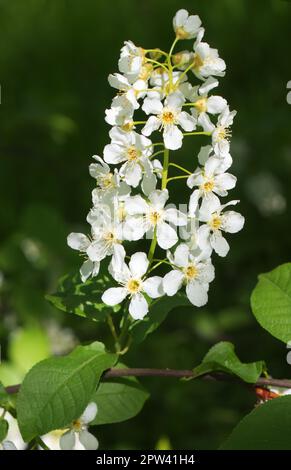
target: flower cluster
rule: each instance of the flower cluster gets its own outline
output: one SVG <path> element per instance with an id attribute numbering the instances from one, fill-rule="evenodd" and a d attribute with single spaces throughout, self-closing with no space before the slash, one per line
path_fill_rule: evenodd
<path id="1" fill-rule="evenodd" d="M 224 76 L 226 66 L 216 50 L 203 41 L 204 33 L 200 18 L 182 9 L 177 12 L 173 20 L 175 39 L 168 53 L 159 49 L 144 49 L 127 40 L 122 48 L 118 64 L 119 72 L 109 75 L 109 84 L 118 91 L 106 112 L 105 120 L 112 127 L 109 133 L 110 143 L 105 146 L 102 157 L 94 155 L 95 162 L 90 165 L 90 174 L 97 182 L 92 194 L 93 207 L 86 218 L 91 227 L 90 235 L 71 233 L 67 239 L 70 247 L 84 254 L 85 260 L 80 270 L 83 281 L 98 275 L 101 261 L 109 260 L 108 269 L 113 279 L 113 286 L 103 293 L 103 302 L 109 305 L 116 305 L 128 299 L 130 315 L 135 319 L 141 319 L 148 313 L 150 301 L 164 295 L 173 296 L 185 285 L 187 297 L 194 306 L 202 306 L 207 303 L 209 284 L 214 280 L 213 252 L 225 257 L 230 247 L 223 234 L 239 232 L 244 224 L 244 218 L 230 208 L 240 201 L 224 202 L 228 192 L 236 186 L 236 177 L 227 172 L 233 162 L 230 153 L 230 129 L 236 112 L 230 110 L 227 101 L 222 97 L 210 93 L 219 85 L 217 77 Z M 197 168 L 184 169 L 170 153 L 182 147 L 183 139 L 198 135 L 209 139 L 209 144 L 202 147 L 198 155 Z M 184 178 L 189 189 L 189 200 L 181 211 L 169 204 L 168 182 Z M 150 239 L 148 253 L 134 250 L 127 255 L 128 250 L 143 238 Z M 176 45 L 185 40 L 194 40 L 193 49 L 175 52 Z M 151 275 L 158 268 L 167 269 L 162 276 Z M 169 176 L 170 169 L 180 172 L 177 176 Z M 156 133 L 161 136 L 154 142 L 149 138 Z"/>

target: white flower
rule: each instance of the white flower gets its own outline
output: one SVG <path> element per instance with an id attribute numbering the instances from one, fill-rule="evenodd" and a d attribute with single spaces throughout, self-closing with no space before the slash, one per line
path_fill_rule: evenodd
<path id="1" fill-rule="evenodd" d="M 164 208 L 169 196 L 168 190 L 156 190 L 150 194 L 148 202 L 139 195 L 128 198 L 125 202 L 125 206 L 128 216 L 126 223 L 127 228 L 126 233 L 127 239 L 136 240 L 141 239 L 146 232 L 150 239 L 156 231 L 157 242 L 160 247 L 164 249 L 170 248 L 177 243 L 178 237 L 175 229 L 170 226 L 169 223 L 178 226 L 183 226 L 187 224 L 187 216 L 181 212 L 174 208 Z"/>
<path id="2" fill-rule="evenodd" d="M 236 177 L 229 173 L 224 172 L 231 166 L 232 162 L 231 157 L 229 158 L 222 159 L 216 156 L 210 156 L 206 162 L 204 168 L 198 167 L 194 173 L 187 179 L 187 186 L 192 189 L 195 186 L 200 189 L 195 190 L 192 196 L 198 192 L 198 197 L 202 197 L 208 199 L 216 198 L 215 194 L 219 196 L 228 196 L 228 190 L 235 188 L 236 182 Z"/>
<path id="3" fill-rule="evenodd" d="M 112 259 L 110 270 L 113 277 L 122 287 L 110 288 L 104 292 L 102 299 L 105 304 L 112 306 L 116 305 L 122 302 L 126 297 L 130 296 L 129 313 L 135 319 L 142 319 L 148 312 L 148 303 L 144 295 L 145 294 L 152 298 L 157 298 L 164 294 L 161 289 L 162 278 L 155 276 L 144 279 L 149 263 L 146 254 L 142 252 L 137 252 L 131 256 L 128 267 L 124 261 Z"/>
<path id="4" fill-rule="evenodd" d="M 187 80 L 187 75 L 182 76 L 181 72 L 177 71 L 172 72 L 171 80 L 168 72 L 163 69 L 159 68 L 153 71 L 150 78 L 150 84 L 153 88 L 149 89 L 147 92 L 147 97 L 150 99 L 162 99 L 174 89 L 177 93 L 179 91 L 184 94 L 185 89 L 192 88 L 191 84 Z"/>
<path id="5" fill-rule="evenodd" d="M 210 201 L 203 200 L 200 210 L 199 219 L 201 222 L 205 222 L 205 224 L 201 225 L 198 231 L 201 245 L 205 249 L 210 246 L 218 255 L 223 257 L 226 256 L 229 250 L 229 245 L 225 238 L 223 237 L 222 232 L 231 233 L 238 233 L 243 227 L 245 218 L 240 214 L 234 211 L 229 211 L 223 212 L 227 206 L 236 204 L 240 201 L 231 201 L 224 205 L 220 205 L 218 198 Z"/>
<path id="6" fill-rule="evenodd" d="M 120 176 L 116 168 L 112 173 L 108 164 L 104 162 L 102 158 L 98 156 L 94 155 L 93 158 L 99 163 L 94 163 L 90 164 L 89 168 L 89 172 L 92 177 L 96 179 L 97 184 L 101 190 L 98 196 L 98 200 L 99 199 L 103 198 L 106 192 L 113 197 L 116 193 L 120 196 L 127 196 L 130 192 L 130 188 L 125 182 L 121 181 Z M 94 190 L 95 192 L 93 196 L 96 198 L 98 191 Z"/>
<path id="7" fill-rule="evenodd" d="M 194 38 L 197 34 L 201 25 L 201 21 L 198 15 L 189 15 L 188 11 L 184 9 L 180 9 L 175 15 L 173 19 L 173 25 L 176 36 L 180 39 L 189 39 Z"/>
<path id="8" fill-rule="evenodd" d="M 131 129 L 133 126 L 133 120 L 134 108 L 132 104 L 125 95 L 117 95 L 112 101 L 111 108 L 106 110 L 105 113 L 106 114 L 105 121 L 109 124 L 113 126 L 121 126 L 126 129 L 129 128 Z"/>
<path id="9" fill-rule="evenodd" d="M 80 443 L 84 446 L 86 450 L 97 450 L 99 446 L 98 441 L 95 436 L 88 432 L 88 424 L 94 420 L 97 414 L 98 409 L 96 403 L 92 402 L 86 407 L 84 412 L 81 417 L 77 420 L 73 422 L 69 430 L 62 435 L 60 439 L 60 446 L 62 450 L 73 450 L 75 446 L 76 442 L 76 436 L 78 436 Z"/>
<path id="10" fill-rule="evenodd" d="M 199 123 L 203 128 L 205 132 L 210 132 L 212 135 L 212 142 L 215 153 L 219 156 L 223 157 L 229 153 L 230 148 L 230 144 L 229 139 L 231 135 L 231 130 L 229 129 L 233 123 L 234 118 L 237 112 L 235 111 L 230 112 L 229 108 L 227 105 L 218 119 L 216 126 L 212 123 L 207 115 L 200 116 Z"/>
<path id="11" fill-rule="evenodd" d="M 192 92 L 190 98 L 189 96 L 190 101 L 194 103 L 194 108 L 191 108 L 192 115 L 198 120 L 198 124 L 203 123 L 204 114 L 208 113 L 213 115 L 217 114 L 221 114 L 227 106 L 227 101 L 220 96 L 216 95 L 208 96 L 209 91 L 218 85 L 218 81 L 210 77 L 202 86 L 198 87 L 193 87 Z"/>
<path id="12" fill-rule="evenodd" d="M 214 277 L 214 268 L 211 262 L 210 258 L 205 258 L 205 255 L 202 253 L 196 256 L 192 254 L 189 248 L 186 244 L 182 244 L 177 247 L 173 257 L 170 253 L 168 256 L 170 261 L 175 268 L 164 276 L 163 283 L 164 292 L 169 296 L 175 295 L 185 282 L 186 286 L 186 293 L 188 298 L 193 305 L 200 307 L 206 304 L 208 300 L 209 283 L 213 281 Z"/>
<path id="13" fill-rule="evenodd" d="M 144 136 L 133 131 L 131 132 L 125 132 L 116 127 L 114 127 L 110 132 L 111 144 L 106 145 L 104 149 L 104 160 L 108 163 L 117 165 L 117 164 L 125 162 L 121 167 L 119 173 L 121 177 L 123 177 L 127 184 L 133 187 L 137 187 L 145 173 L 148 177 L 151 173 L 153 177 L 153 183 L 152 190 L 155 186 L 156 178 L 153 176 L 152 165 L 149 159 L 152 153 L 152 142 Z"/>
<path id="14" fill-rule="evenodd" d="M 223 59 L 219 58 L 217 49 L 212 48 L 205 42 L 199 42 L 200 37 L 194 45 L 194 54 L 192 70 L 197 77 L 202 80 L 210 76 L 224 76 L 225 74 L 226 65 Z"/>
<path id="15" fill-rule="evenodd" d="M 160 128 L 163 128 L 163 134 L 165 148 L 174 150 L 178 149 L 182 146 L 183 134 L 177 126 L 180 125 L 185 131 L 190 132 L 194 130 L 196 125 L 196 120 L 186 112 L 181 110 L 184 102 L 184 98 L 181 92 L 176 92 L 169 95 L 166 99 L 164 105 L 160 100 L 147 98 L 144 100 L 143 109 L 147 114 L 153 114 L 157 116 L 150 116 L 142 131 L 144 135 L 149 136 L 154 131 Z"/>
<path id="16" fill-rule="evenodd" d="M 142 48 L 135 46 L 132 41 L 125 41 L 122 49 L 121 50 L 120 58 L 118 63 L 119 71 L 124 74 L 133 81 L 135 81 L 141 72 L 144 60 L 144 52 Z"/>
<path id="17" fill-rule="evenodd" d="M 86 254 L 88 249 L 92 242 L 85 234 L 72 232 L 68 235 L 67 239 L 67 243 L 69 247 L 82 253 Z M 80 273 L 82 282 L 85 282 L 90 276 L 94 277 L 98 275 L 100 267 L 100 262 L 94 262 L 90 259 L 86 259 L 83 263 L 80 269 Z"/>
<path id="18" fill-rule="evenodd" d="M 112 206 L 108 205 L 104 207 L 96 207 L 88 214 L 87 221 L 91 224 L 92 228 L 93 239 L 87 247 L 86 252 L 90 260 L 94 263 L 102 261 L 105 258 L 112 255 L 115 250 L 123 250 L 121 243 L 123 238 L 122 227 L 116 213 L 112 213 Z"/>
<path id="19" fill-rule="evenodd" d="M 147 83 L 143 80 L 138 80 L 131 84 L 127 78 L 120 74 L 116 73 L 114 74 L 110 74 L 108 78 L 109 84 L 114 88 L 115 88 L 124 94 L 124 95 L 132 105 L 134 109 L 139 109 L 139 104 L 137 100 L 145 95 L 147 87 Z"/>

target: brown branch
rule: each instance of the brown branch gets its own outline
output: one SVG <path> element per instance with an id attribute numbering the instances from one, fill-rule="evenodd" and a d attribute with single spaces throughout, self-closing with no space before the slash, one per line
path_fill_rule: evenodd
<path id="1" fill-rule="evenodd" d="M 193 371 L 189 370 L 160 369 L 146 368 L 127 368 L 123 369 L 119 368 L 111 368 L 103 374 L 103 379 L 108 379 L 133 376 L 136 377 L 161 377 L 184 378 L 195 378 Z M 270 378 L 259 378 L 255 384 L 249 384 L 250 386 L 259 387 L 272 386 L 286 388 L 291 388 L 291 380 Z M 232 380 L 241 381 L 234 376 L 222 373 L 211 373 L 198 377 L 200 379 L 226 381 Z M 20 388 L 20 384 L 6 387 L 6 392 L 10 394 L 17 394 Z"/>

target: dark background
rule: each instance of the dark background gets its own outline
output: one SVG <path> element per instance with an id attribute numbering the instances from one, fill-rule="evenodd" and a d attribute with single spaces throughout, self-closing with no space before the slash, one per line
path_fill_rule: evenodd
<path id="1" fill-rule="evenodd" d="M 231 251 L 226 259 L 215 257 L 216 279 L 211 287 L 209 305 L 201 310 L 174 310 L 159 330 L 128 355 L 127 364 L 133 366 L 190 368 L 198 364 L 205 353 L 215 342 L 225 339 L 233 342 L 240 357 L 245 361 L 266 359 L 271 375 L 291 377 L 284 345 L 270 336 L 256 322 L 250 310 L 249 298 L 258 274 L 272 269 L 281 263 L 290 261 L 291 241 L 290 232 L 291 106 L 287 104 L 287 82 L 291 80 L 290 49 L 291 2 L 279 0 L 146 0 L 83 1 L 69 0 L 1 0 L 0 5 L 0 77 L 2 101 L 0 111 L 0 336 L 5 363 L 0 368 L 0 377 L 6 384 L 21 380 L 25 367 L 20 368 L 13 341 L 24 331 L 41 328 L 45 335 L 50 332 L 50 347 L 54 352 L 69 349 L 73 332 L 80 342 L 98 338 L 100 331 L 97 324 L 55 311 L 44 298 L 45 294 L 55 291 L 59 276 L 80 266 L 80 259 L 66 245 L 66 236 L 70 231 L 87 230 L 85 218 L 90 206 L 94 182 L 88 175 L 89 156 L 100 153 L 107 142 L 109 126 L 104 122 L 104 109 L 109 106 L 114 93 L 107 83 L 107 74 L 117 71 L 119 51 L 124 40 L 129 39 L 146 48 L 158 47 L 168 50 L 173 39 L 172 18 L 179 8 L 186 8 L 193 14 L 199 14 L 206 29 L 205 40 L 217 49 L 228 65 L 226 77 L 221 80 L 220 92 L 238 112 L 233 129 L 232 152 L 234 160 L 233 171 L 238 177 L 238 185 L 230 197 L 241 199 L 240 210 L 247 219 L 242 233 L 230 237 Z M 141 415 L 127 423 L 99 427 L 96 432 L 103 449 L 137 448 L 216 449 L 241 417 L 251 410 L 256 401 L 253 392 L 238 385 L 202 381 L 181 383 L 171 379 L 145 379 L 144 383 L 152 394 Z M 188 142 L 176 156 L 186 165 L 196 154 L 196 146 L 206 142 Z M 38 348 L 26 339 L 36 357 Z"/>

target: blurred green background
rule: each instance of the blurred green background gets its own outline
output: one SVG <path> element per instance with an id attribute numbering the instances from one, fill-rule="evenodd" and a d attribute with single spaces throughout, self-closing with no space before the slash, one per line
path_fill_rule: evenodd
<path id="1" fill-rule="evenodd" d="M 32 363 L 52 352 L 57 354 L 68 351 L 78 342 L 98 338 L 100 331 L 97 324 L 53 310 L 43 296 L 55 290 L 58 278 L 65 273 L 79 268 L 80 260 L 66 245 L 66 235 L 71 231 L 87 230 L 85 218 L 90 206 L 94 182 L 88 175 L 90 156 L 99 152 L 108 141 L 108 127 L 104 120 L 104 109 L 109 106 L 115 92 L 107 84 L 107 74 L 117 71 L 119 51 L 124 40 L 130 39 L 142 47 L 168 49 L 173 39 L 172 16 L 182 7 L 200 16 L 206 29 L 206 41 L 218 49 L 228 66 L 226 77 L 221 80 L 220 92 L 238 112 L 233 128 L 232 153 L 234 160 L 233 173 L 238 176 L 238 187 L 230 196 L 241 199 L 240 211 L 247 217 L 243 232 L 230 237 L 231 251 L 226 259 L 215 258 L 216 279 L 211 287 L 209 305 L 201 310 L 174 310 L 159 330 L 128 355 L 127 364 L 132 366 L 192 368 L 215 342 L 225 339 L 233 342 L 243 361 L 266 359 L 271 375 L 290 377 L 290 368 L 287 364 L 285 346 L 260 328 L 250 312 L 249 298 L 258 274 L 290 260 L 291 246 L 290 228 L 291 166 L 291 106 L 286 103 L 287 83 L 291 79 L 290 52 L 291 2 L 280 0 L 149 0 L 145 1 L 117 0 L 110 2 L 103 0 L 1 0 L 0 5 L 0 81 L 1 85 L 0 132 L 0 337 L 4 362 L 0 367 L 0 377 L 6 384 L 18 382 Z M 255 405 L 254 392 L 235 384 L 198 381 L 183 383 L 170 379 L 144 379 L 144 383 L 152 395 L 139 417 L 125 423 L 99 427 L 96 432 L 103 449 L 137 448 L 216 449 L 239 420 Z M 199 143 L 188 142 L 176 156 L 187 165 L 195 156 Z"/>

